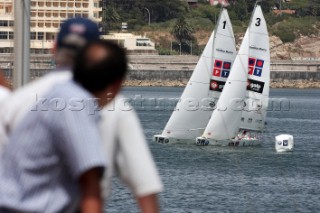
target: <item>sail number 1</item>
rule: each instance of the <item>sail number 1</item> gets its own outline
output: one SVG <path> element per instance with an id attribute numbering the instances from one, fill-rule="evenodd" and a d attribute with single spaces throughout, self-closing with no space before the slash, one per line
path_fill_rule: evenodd
<path id="1" fill-rule="evenodd" d="M 223 21 L 223 29 L 225 29 L 226 25 L 226 21 Z"/>

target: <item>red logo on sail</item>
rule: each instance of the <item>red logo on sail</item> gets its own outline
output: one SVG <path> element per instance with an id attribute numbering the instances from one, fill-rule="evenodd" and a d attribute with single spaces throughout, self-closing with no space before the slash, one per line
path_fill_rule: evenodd
<path id="1" fill-rule="evenodd" d="M 222 65 L 222 61 L 220 60 L 215 60 L 214 68 L 215 67 L 216 68 L 220 68 L 221 70 Z"/>
<path id="2" fill-rule="evenodd" d="M 230 69 L 231 67 L 231 63 L 229 62 L 224 62 L 223 65 L 223 69 Z"/>
<path id="3" fill-rule="evenodd" d="M 229 75 L 232 63 L 230 62 L 220 60 L 216 60 L 214 61 L 213 76 L 227 78 Z"/>
<path id="4" fill-rule="evenodd" d="M 220 77 L 221 73 L 221 69 L 214 69 L 213 74 L 215 76 Z"/>
<path id="5" fill-rule="evenodd" d="M 249 71 L 248 74 L 251 75 L 253 74 L 254 68 L 255 67 L 249 67 Z"/>
<path id="6" fill-rule="evenodd" d="M 255 58 L 249 58 L 248 62 L 249 66 L 249 70 L 248 74 L 251 75 L 252 75 L 256 76 L 261 77 L 264 64 L 264 60 Z"/>
<path id="7" fill-rule="evenodd" d="M 219 85 L 218 86 L 217 82 L 213 81 L 211 83 L 211 89 L 215 90 L 216 89 L 217 89 Z"/>
<path id="8" fill-rule="evenodd" d="M 225 81 L 212 80 L 211 78 L 210 83 L 210 89 L 211 91 L 222 92 L 223 88 L 225 84 Z"/>
<path id="9" fill-rule="evenodd" d="M 255 58 L 249 58 L 249 66 L 255 66 L 256 60 Z"/>

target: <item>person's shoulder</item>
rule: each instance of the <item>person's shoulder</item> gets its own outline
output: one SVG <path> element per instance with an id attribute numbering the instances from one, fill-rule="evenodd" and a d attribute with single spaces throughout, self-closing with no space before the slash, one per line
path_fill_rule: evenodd
<path id="1" fill-rule="evenodd" d="M 91 94 L 83 88 L 83 87 L 72 80 L 67 80 L 69 81 L 61 82 L 59 83 L 54 85 L 50 91 L 44 96 L 47 98 L 51 97 L 54 98 L 93 98 L 93 95 Z"/>
<path id="2" fill-rule="evenodd" d="M 49 107 L 50 109 L 54 109 L 54 114 L 67 115 L 74 116 L 89 117 L 95 120 L 100 120 L 100 115 L 98 103 L 95 97 L 81 86 L 73 80 L 68 81 L 64 82 L 54 85 L 51 90 L 46 93 L 41 99 L 45 102 L 45 106 Z"/>
<path id="3" fill-rule="evenodd" d="M 49 88 L 58 83 L 64 82 L 70 79 L 72 75 L 70 71 L 54 71 L 50 73 L 28 84 L 24 87 L 21 88 L 21 91 L 33 90 L 37 90 L 41 91 L 43 89 Z"/>
<path id="4" fill-rule="evenodd" d="M 1 101 L 6 98 L 10 95 L 10 90 L 5 87 L 4 87 L 0 85 L 0 101 Z"/>
<path id="5" fill-rule="evenodd" d="M 46 91 L 50 89 L 54 84 L 65 81 L 71 78 L 71 72 L 69 71 L 53 71 L 46 75 L 36 80 L 35 80 L 16 90 L 10 95 L 10 99 L 13 101 L 16 99 L 18 99 L 23 96 L 33 94 L 37 94 L 37 95 L 41 94 L 46 93 Z"/>

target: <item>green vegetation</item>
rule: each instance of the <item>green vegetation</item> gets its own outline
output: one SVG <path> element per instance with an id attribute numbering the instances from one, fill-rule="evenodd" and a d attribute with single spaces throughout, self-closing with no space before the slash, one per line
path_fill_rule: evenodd
<path id="1" fill-rule="evenodd" d="M 194 36 L 192 35 L 194 32 L 194 30 L 192 26 L 186 21 L 185 17 L 181 16 L 183 17 L 178 18 L 178 19 L 172 30 L 172 34 L 176 39 L 176 40 L 180 42 L 180 43 L 185 41 L 194 40 Z"/>
<path id="2" fill-rule="evenodd" d="M 286 9 L 293 9 L 297 10 L 301 8 L 306 8 L 308 5 L 308 1 L 304 0 L 292 0 L 294 1 L 290 2 L 290 4 L 286 5 L 288 6 L 284 8 Z"/>
<path id="3" fill-rule="evenodd" d="M 120 31 L 121 22 L 128 22 L 128 31 L 142 34 L 144 32 L 164 32 L 166 35 L 154 37 L 160 54 L 179 54 L 181 44 L 181 52 L 190 53 L 192 48 L 193 53 L 200 53 L 202 48 L 197 45 L 197 40 L 201 38 L 194 36 L 198 31 L 211 33 L 214 28 L 218 18 L 220 10 L 220 6 L 210 6 L 206 0 L 199 0 L 197 7 L 189 6 L 183 1 L 177 0 L 164 0 L 160 1 L 140 0 L 107 0 L 106 7 L 103 12 L 103 16 L 104 24 L 102 24 L 105 32 L 114 31 Z M 279 36 L 283 42 L 291 42 L 303 35 L 307 36 L 319 33 L 320 25 L 320 0 L 293 0 L 289 2 L 280 4 L 280 0 L 268 0 L 261 3 L 271 35 Z M 246 29 L 255 4 L 256 0 L 228 0 L 231 4 L 227 7 L 234 29 L 234 33 L 244 33 Z M 291 15 L 283 13 L 277 16 L 272 10 L 280 8 L 284 10 L 294 10 L 297 12 Z M 148 26 L 149 16 L 150 11 L 150 24 Z M 176 38 L 172 43 L 171 38 Z"/>
<path id="4" fill-rule="evenodd" d="M 309 36 L 313 34 L 317 34 L 320 27 L 319 17 L 311 17 L 308 16 L 299 18 L 291 17 L 287 17 L 282 21 L 270 27 L 270 32 L 275 35 L 280 37 L 280 39 L 284 42 L 293 42 L 297 37 L 302 35 Z"/>
<path id="5" fill-rule="evenodd" d="M 106 31 L 115 30 L 119 30 L 121 22 L 127 22 L 129 29 L 135 30 L 136 28 L 146 24 L 148 24 L 149 12 L 150 14 L 150 20 L 152 23 L 163 22 L 168 21 L 172 19 L 177 18 L 186 13 L 189 9 L 187 4 L 178 0 L 163 0 L 159 1 L 139 0 L 109 0 L 105 1 L 106 8 L 104 8 L 103 17 L 104 22 L 108 21 L 108 10 L 115 10 L 120 16 L 118 26 L 110 26 L 104 30 Z"/>

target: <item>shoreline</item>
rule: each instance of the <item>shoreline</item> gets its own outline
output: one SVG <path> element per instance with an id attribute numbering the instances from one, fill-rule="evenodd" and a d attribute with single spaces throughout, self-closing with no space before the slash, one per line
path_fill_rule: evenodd
<path id="1" fill-rule="evenodd" d="M 271 81 L 270 84 L 270 88 L 286 88 L 305 89 L 319 89 L 320 87 L 320 81 L 299 80 L 286 80 L 282 81 Z M 126 80 L 123 85 L 123 86 L 144 87 L 173 87 L 184 87 L 186 86 L 188 82 L 186 81 L 179 81 L 175 80 L 169 81 L 159 81 L 139 80 Z"/>

